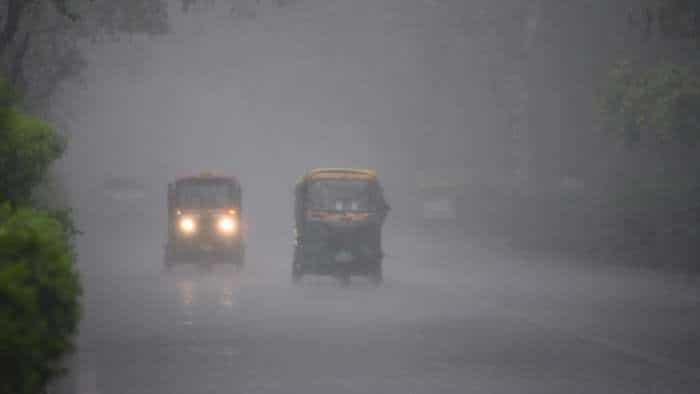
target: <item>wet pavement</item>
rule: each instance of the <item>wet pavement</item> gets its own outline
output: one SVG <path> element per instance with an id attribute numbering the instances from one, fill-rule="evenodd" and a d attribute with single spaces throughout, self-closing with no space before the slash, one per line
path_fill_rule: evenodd
<path id="1" fill-rule="evenodd" d="M 80 241 L 81 264 L 86 285 L 85 311 L 74 368 L 73 385 L 79 394 L 184 393 L 696 393 L 700 387 L 699 291 L 679 280 L 625 269 L 607 269 L 566 262 L 517 258 L 502 248 L 487 248 L 483 243 L 396 226 L 386 228 L 386 284 L 376 289 L 360 277 L 345 288 L 329 278 L 306 277 L 300 287 L 290 284 L 291 242 L 284 233 L 258 234 L 250 242 L 246 269 L 240 273 L 223 266 L 210 270 L 182 266 L 169 273 L 162 272 L 161 233 L 132 221 L 107 231 L 88 232 Z"/>

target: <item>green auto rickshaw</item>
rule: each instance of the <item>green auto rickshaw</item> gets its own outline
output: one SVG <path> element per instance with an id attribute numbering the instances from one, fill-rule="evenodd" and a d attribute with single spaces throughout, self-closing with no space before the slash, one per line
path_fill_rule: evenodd
<path id="1" fill-rule="evenodd" d="M 344 284 L 348 283 L 353 275 L 367 276 L 373 284 L 380 284 L 383 279 L 382 267 L 383 253 L 381 239 L 382 228 L 389 209 L 375 171 L 343 168 L 313 169 L 299 180 L 295 188 L 295 245 L 292 272 L 292 281 L 297 284 L 303 276 L 309 274 L 334 276 Z"/>

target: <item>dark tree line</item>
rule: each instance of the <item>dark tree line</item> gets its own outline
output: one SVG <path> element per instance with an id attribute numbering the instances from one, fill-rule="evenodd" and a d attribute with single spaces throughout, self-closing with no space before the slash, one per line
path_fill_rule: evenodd
<path id="1" fill-rule="evenodd" d="M 0 5 L 0 70 L 12 84 L 25 98 L 25 102 L 35 107 L 45 105 L 60 83 L 79 74 L 86 65 L 79 46 L 81 40 L 117 39 L 123 34 L 142 34 L 155 35 L 168 33 L 167 3 L 163 0 L 122 0 L 118 1 L 104 0 L 7 0 L 6 5 Z"/>
<path id="2" fill-rule="evenodd" d="M 494 104 L 509 123 L 487 133 L 504 135 L 502 150 L 522 151 L 521 156 L 529 159 L 530 177 L 516 188 L 485 185 L 464 191 L 459 206 L 462 224 L 470 233 L 485 233 L 506 237 L 516 246 L 590 256 L 604 260 L 675 266 L 684 270 L 700 271 L 700 163 L 698 159 L 700 136 L 700 2 L 689 0 L 632 0 L 583 2 L 546 0 L 529 2 L 505 1 L 500 2 L 443 0 L 436 2 L 450 10 L 450 23 L 469 37 L 481 35 L 494 40 L 493 48 L 502 50 L 503 66 L 496 64 L 489 71 L 494 81 Z M 524 99 L 519 102 L 513 99 L 519 92 L 506 83 L 517 77 Z M 522 143 L 507 137 L 522 129 Z"/>

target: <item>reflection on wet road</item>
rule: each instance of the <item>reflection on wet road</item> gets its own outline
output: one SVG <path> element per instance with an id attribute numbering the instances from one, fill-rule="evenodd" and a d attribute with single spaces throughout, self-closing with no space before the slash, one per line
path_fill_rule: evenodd
<path id="1" fill-rule="evenodd" d="M 236 287 L 240 285 L 236 282 L 239 280 L 238 273 L 234 272 L 229 272 L 210 277 L 204 276 L 195 279 L 191 274 L 174 274 L 170 273 L 171 277 L 166 279 L 166 282 L 173 282 L 177 288 L 179 293 L 179 300 L 184 308 L 194 308 L 198 303 L 203 301 L 198 299 L 199 293 L 203 292 L 202 286 L 205 294 L 215 294 L 217 298 L 216 304 L 225 308 L 233 308 L 235 301 Z M 208 275 L 214 275 L 212 272 Z"/>
<path id="2" fill-rule="evenodd" d="M 191 306 L 194 301 L 194 282 L 188 279 L 184 279 L 177 282 L 178 288 L 181 294 L 181 298 L 183 306 Z"/>
<path id="3" fill-rule="evenodd" d="M 86 316 L 80 336 L 80 394 L 165 393 L 495 393 L 695 393 L 700 385 L 700 359 L 692 349 L 700 349 L 698 314 L 689 313 L 699 306 L 697 291 L 672 282 L 639 274 L 579 269 L 562 263 L 524 262 L 459 240 L 402 231 L 388 232 L 387 247 L 392 253 L 386 262 L 387 282 L 378 289 L 359 279 L 345 289 L 329 278 L 309 278 L 299 288 L 290 283 L 288 241 L 274 238 L 263 247 L 252 244 L 247 268 L 240 273 L 221 265 L 209 270 L 185 266 L 166 273 L 161 271 L 158 242 L 144 238 L 96 236 L 82 242 L 82 260 L 100 262 L 84 268 L 86 283 Z"/>

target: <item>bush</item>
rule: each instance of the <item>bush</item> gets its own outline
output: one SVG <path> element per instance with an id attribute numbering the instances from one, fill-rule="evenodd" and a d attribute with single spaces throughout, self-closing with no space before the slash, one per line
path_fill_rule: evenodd
<path id="1" fill-rule="evenodd" d="M 15 109 L 7 107 L 0 109 L 0 200 L 9 201 L 16 205 L 28 201 L 35 186 L 40 183 L 45 176 L 51 163 L 60 157 L 65 147 L 65 139 L 46 124 L 35 118 L 23 114 Z"/>
<path id="2" fill-rule="evenodd" d="M 631 144 L 642 143 L 654 145 L 660 143 L 674 143 L 684 145 L 696 145 L 700 140 L 700 74 L 695 67 L 664 63 L 652 67 L 638 68 L 627 62 L 622 62 L 612 69 L 605 84 L 598 97 L 598 106 L 605 129 Z"/>
<path id="3" fill-rule="evenodd" d="M 48 213 L 29 208 L 11 209 L 6 205 L 0 208 L 0 394 L 34 394 L 42 392 L 49 380 L 61 372 L 59 365 L 61 357 L 72 348 L 72 338 L 77 329 L 80 313 L 79 301 L 81 292 L 78 274 L 73 264 L 74 254 L 69 233 L 62 224 Z"/>
<path id="4" fill-rule="evenodd" d="M 631 171 L 622 179 L 617 179 L 613 196 L 607 198 L 607 206 L 617 221 L 615 242 L 618 249 L 643 252 L 652 257 L 672 253 L 675 260 L 684 259 L 687 268 L 697 272 L 700 268 L 697 262 L 700 238 L 700 163 L 697 159 L 700 146 L 700 66 L 692 64 L 676 64 L 664 62 L 646 66 L 624 62 L 612 69 L 598 97 L 601 120 L 606 130 L 619 140 L 625 140 L 630 148 L 638 148 L 648 161 L 644 167 Z M 655 248 L 656 254 L 650 253 Z"/>

